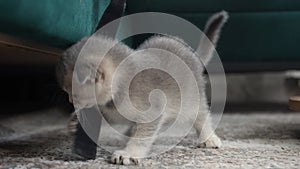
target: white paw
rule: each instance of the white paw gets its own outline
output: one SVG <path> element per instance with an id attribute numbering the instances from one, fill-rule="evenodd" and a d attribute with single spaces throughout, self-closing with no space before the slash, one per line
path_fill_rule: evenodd
<path id="1" fill-rule="evenodd" d="M 217 135 L 213 134 L 210 138 L 208 138 L 205 142 L 200 144 L 199 147 L 204 148 L 220 148 L 222 144 L 221 140 L 220 139 Z"/>
<path id="2" fill-rule="evenodd" d="M 111 162 L 115 164 L 128 165 L 132 164 L 137 165 L 139 164 L 139 159 L 131 157 L 126 151 L 122 150 L 118 150 L 114 152 L 111 158 Z"/>

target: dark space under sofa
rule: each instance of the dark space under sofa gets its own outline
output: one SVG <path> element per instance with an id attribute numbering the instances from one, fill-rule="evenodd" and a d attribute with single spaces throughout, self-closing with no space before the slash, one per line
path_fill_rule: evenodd
<path id="1" fill-rule="evenodd" d="M 110 4 L 110 0 L 73 0 L 72 2 L 63 0 L 12 0 L 8 1 L 0 1 L 0 55 L 0 69 L 2 96 L 0 100 L 6 112 L 12 112 L 25 111 L 60 104 L 67 104 L 64 98 L 66 97 L 56 84 L 54 72 L 54 66 L 62 51 L 83 37 L 90 35 L 94 32 L 106 8 Z M 184 1 L 134 0 L 128 0 L 126 6 L 124 15 L 140 12 L 162 12 L 176 15 L 189 21 L 202 29 L 208 16 L 218 11 L 225 10 L 229 12 L 230 18 L 223 31 L 217 50 L 223 63 L 226 72 L 279 71 L 293 69 L 300 69 L 300 51 L 298 47 L 300 40 L 300 1 L 294 0 L 247 0 L 243 1 L 233 0 L 224 1 L 212 0 L 203 0 L 199 1 L 191 0 Z M 135 46 L 144 40 L 144 36 L 130 38 L 131 45 Z M 21 106 L 14 106 L 17 102 Z"/>

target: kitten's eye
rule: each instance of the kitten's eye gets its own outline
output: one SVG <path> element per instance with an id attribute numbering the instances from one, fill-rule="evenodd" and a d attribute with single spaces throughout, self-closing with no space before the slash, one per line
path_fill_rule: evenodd
<path id="1" fill-rule="evenodd" d="M 104 74 L 101 72 L 97 71 L 96 74 L 96 78 L 95 79 L 96 83 L 99 82 L 99 81 L 104 79 Z"/>

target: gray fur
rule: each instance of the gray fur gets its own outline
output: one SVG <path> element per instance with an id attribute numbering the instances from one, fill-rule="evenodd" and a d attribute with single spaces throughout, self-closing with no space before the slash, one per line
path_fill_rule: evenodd
<path id="1" fill-rule="evenodd" d="M 105 119 L 110 123 L 123 123 L 135 125 L 135 131 L 125 148 L 117 151 L 113 154 L 111 159 L 113 163 L 120 164 L 138 164 L 140 157 L 146 157 L 154 140 L 156 135 L 164 124 L 174 120 L 180 107 L 180 92 L 175 80 L 167 74 L 157 70 L 145 70 L 142 75 L 137 75 L 132 81 L 129 91 L 125 91 L 122 83 L 117 83 L 118 89 L 111 94 L 111 84 L 114 73 L 119 64 L 128 56 L 136 54 L 140 51 L 146 49 L 160 49 L 168 51 L 180 57 L 192 70 L 198 84 L 201 99 L 199 103 L 199 110 L 197 118 L 194 124 L 194 127 L 198 133 L 199 139 L 205 147 L 216 148 L 221 147 L 221 141 L 211 127 L 209 114 L 209 110 L 205 93 L 205 80 L 203 76 L 204 67 L 197 64 L 200 58 L 197 54 L 180 39 L 166 36 L 153 36 L 139 46 L 137 50 L 132 50 L 127 46 L 104 36 L 96 36 L 93 43 L 86 47 L 90 50 L 91 56 L 85 56 L 92 64 L 99 58 L 94 50 L 106 45 L 114 45 L 114 47 L 110 50 L 102 61 L 97 70 L 101 74 L 100 80 L 96 81 L 96 91 L 97 103 Z M 121 104 L 124 95 L 129 94 L 132 103 L 138 110 L 143 111 L 150 107 L 148 99 L 149 93 L 154 89 L 159 89 L 163 91 L 167 97 L 166 114 L 149 123 L 134 123 L 130 122 L 119 114 L 116 109 L 115 104 Z M 66 92 L 71 96 L 70 101 L 72 101 L 72 76 L 75 62 L 80 50 L 87 40 L 85 39 L 68 49 L 58 65 L 58 76 L 59 80 Z M 209 19 L 205 31 L 208 36 L 214 46 L 217 42 L 220 31 L 228 16 L 226 12 L 220 12 Z M 203 39 L 199 49 L 204 59 L 204 63 L 207 64 L 211 58 L 213 46 L 205 44 Z M 77 103 L 84 107 L 92 106 L 84 88 L 76 94 Z M 193 121 L 192 116 L 186 113 L 181 119 L 184 123 Z M 133 114 L 131 116 L 141 119 L 147 120 L 148 116 Z M 138 58 L 132 65 L 132 70 L 141 65 Z M 154 53 L 149 50 L 142 54 L 146 56 L 152 56 Z M 125 77 L 132 72 L 121 72 L 120 77 Z M 152 137 L 148 139 L 138 140 L 146 137 Z M 112 103 L 112 98 L 117 101 Z M 78 79 L 82 82 L 86 82 L 85 81 Z M 161 54 L 159 52 L 154 54 Z"/>

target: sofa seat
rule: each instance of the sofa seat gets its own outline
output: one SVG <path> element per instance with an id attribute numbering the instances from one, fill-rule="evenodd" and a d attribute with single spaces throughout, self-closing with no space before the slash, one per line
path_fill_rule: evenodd
<path id="1" fill-rule="evenodd" d="M 64 49 L 83 37 L 93 33 L 104 11 L 111 1 L 109 0 L 40 0 L 2 0 L 0 3 L 0 29 L 1 33 L 11 35 L 16 37 L 40 42 L 47 45 Z"/>
<path id="2" fill-rule="evenodd" d="M 164 1 L 156 0 L 128 0 L 127 7 L 127 13 L 146 12 L 159 12 L 170 13 L 186 19 L 202 29 L 208 17 L 213 13 L 221 10 L 225 10 L 229 12 L 230 18 L 223 31 L 217 50 L 222 60 L 226 63 L 233 63 L 237 62 L 254 63 L 275 63 L 279 64 L 289 62 L 291 63 L 300 62 L 300 50 L 297 48 L 300 41 L 300 0 L 245 0 L 228 0 L 224 1 L 214 0 L 198 0 L 174 1 L 168 0 Z M 140 42 L 142 40 L 136 40 Z"/>

